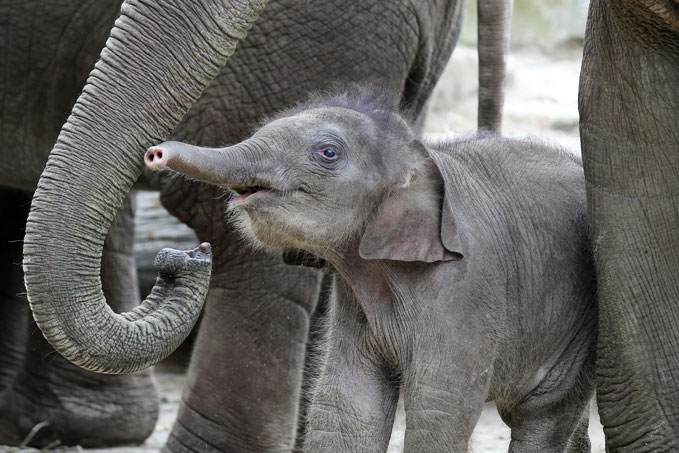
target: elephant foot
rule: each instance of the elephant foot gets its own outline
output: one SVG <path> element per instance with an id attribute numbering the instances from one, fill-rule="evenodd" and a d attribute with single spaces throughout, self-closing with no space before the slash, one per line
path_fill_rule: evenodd
<path id="1" fill-rule="evenodd" d="M 40 378 L 21 372 L 9 387 L 0 394 L 0 445 L 28 445 L 36 447 L 44 447 L 50 445 L 80 445 L 86 447 L 98 447 L 141 443 L 152 433 L 158 416 L 159 402 L 154 383 L 149 370 L 127 375 L 98 375 L 74 368 L 52 372 Z"/>

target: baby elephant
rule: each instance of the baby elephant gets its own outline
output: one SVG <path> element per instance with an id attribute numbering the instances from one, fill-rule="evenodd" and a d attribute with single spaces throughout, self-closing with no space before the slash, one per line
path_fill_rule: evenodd
<path id="1" fill-rule="evenodd" d="M 151 169 L 168 167 L 196 179 L 231 189 L 236 193 L 229 208 L 243 235 L 256 244 L 275 251 L 297 250 L 326 262 L 334 275 L 327 337 L 309 409 L 304 449 L 310 452 L 379 452 L 387 449 L 399 391 L 404 399 L 406 414 L 405 452 L 464 452 L 485 401 L 494 400 L 504 421 L 511 427 L 511 451 L 542 452 L 589 451 L 588 406 L 593 390 L 596 319 L 595 283 L 589 246 L 583 170 L 579 159 L 543 143 L 490 136 L 476 136 L 434 143 L 423 141 L 393 107 L 376 96 L 343 94 L 290 109 L 262 126 L 249 140 L 224 149 L 207 149 L 171 142 L 148 149 L 144 160 Z"/>

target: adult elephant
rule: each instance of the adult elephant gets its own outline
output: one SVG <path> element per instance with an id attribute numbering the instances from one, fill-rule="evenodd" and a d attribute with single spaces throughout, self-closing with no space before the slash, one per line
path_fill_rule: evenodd
<path id="1" fill-rule="evenodd" d="M 608 449 L 612 451 L 677 451 L 679 447 L 679 190 L 679 3 L 675 0 L 592 0 L 586 33 L 579 94 L 580 126 L 600 300 L 597 397 Z"/>
<path id="2" fill-rule="evenodd" d="M 336 0 L 302 1 L 282 0 L 269 5 L 228 66 L 220 69 L 265 2 L 201 0 L 126 1 L 98 62 L 59 137 L 38 183 L 38 177 L 62 120 L 93 62 L 120 5 L 116 0 L 93 2 L 71 0 L 50 6 L 39 0 L 17 1 L 0 0 L 0 9 L 18 20 L 6 20 L 9 59 L 4 61 L 3 156 L 2 182 L 13 188 L 35 191 L 23 249 L 26 287 L 34 316 L 49 342 L 68 359 L 95 372 L 116 373 L 140 369 L 161 359 L 180 341 L 197 315 L 202 284 L 209 270 L 200 255 L 186 262 L 182 254 L 165 254 L 159 285 L 141 307 L 128 312 L 137 301 L 130 264 L 128 191 L 140 175 L 145 147 L 170 137 L 210 146 L 242 140 L 259 117 L 286 107 L 330 85 L 372 82 L 396 93 L 419 116 L 460 33 L 463 1 L 367 2 Z M 185 179 L 163 179 L 153 182 L 167 208 L 213 245 L 213 266 L 207 305 L 189 369 L 189 381 L 167 451 L 279 451 L 293 448 L 309 319 L 316 302 L 321 277 L 314 270 L 292 266 L 251 251 L 223 221 L 224 193 Z M 153 425 L 153 396 L 144 391 L 146 385 L 121 376 L 98 377 L 63 363 L 45 365 L 44 357 L 54 358 L 33 334 L 28 349 L 37 353 L 28 356 L 1 396 L 0 435 L 15 441 L 45 417 L 51 424 L 53 437 L 91 445 L 143 439 Z M 480 126 L 499 129 L 508 8 L 504 2 L 483 1 L 480 6 L 480 62 Z M 115 315 L 105 303 L 105 298 L 123 315 Z M 113 231 L 109 227 L 119 206 L 124 205 L 115 221 Z M 122 439 L 124 428 L 135 432 Z M 30 393 L 45 388 L 36 399 Z"/>

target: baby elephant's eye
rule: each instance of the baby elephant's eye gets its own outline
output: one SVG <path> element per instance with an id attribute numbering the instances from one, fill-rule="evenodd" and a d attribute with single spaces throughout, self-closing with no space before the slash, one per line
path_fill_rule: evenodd
<path id="1" fill-rule="evenodd" d="M 335 148 L 331 147 L 326 147 L 319 151 L 319 153 L 326 159 L 331 160 L 335 160 L 338 156 L 338 154 Z"/>
<path id="2" fill-rule="evenodd" d="M 341 164 L 346 158 L 344 151 L 340 146 L 333 144 L 326 143 L 324 144 L 317 144 L 311 148 L 309 157 L 314 163 L 314 164 L 331 171 L 338 170 Z"/>

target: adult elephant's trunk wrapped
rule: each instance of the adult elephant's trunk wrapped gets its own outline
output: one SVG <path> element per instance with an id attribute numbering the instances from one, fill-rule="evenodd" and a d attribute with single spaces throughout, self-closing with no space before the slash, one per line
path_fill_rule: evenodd
<path id="1" fill-rule="evenodd" d="M 37 187 L 27 225 L 24 247 L 24 271 L 28 297 L 36 321 L 53 347 L 71 361 L 92 371 L 118 373 L 142 369 L 164 358 L 186 337 L 197 318 L 207 290 L 210 271 L 208 246 L 186 253 L 165 251 L 158 257 L 162 274 L 151 295 L 141 306 L 129 313 L 114 314 L 107 305 L 101 289 L 100 264 L 104 239 L 117 209 L 141 172 L 145 148 L 166 138 L 225 63 L 264 7 L 266 0 L 231 1 L 227 0 L 163 0 L 155 2 L 131 0 L 125 2 L 101 56 L 59 137 Z"/>

